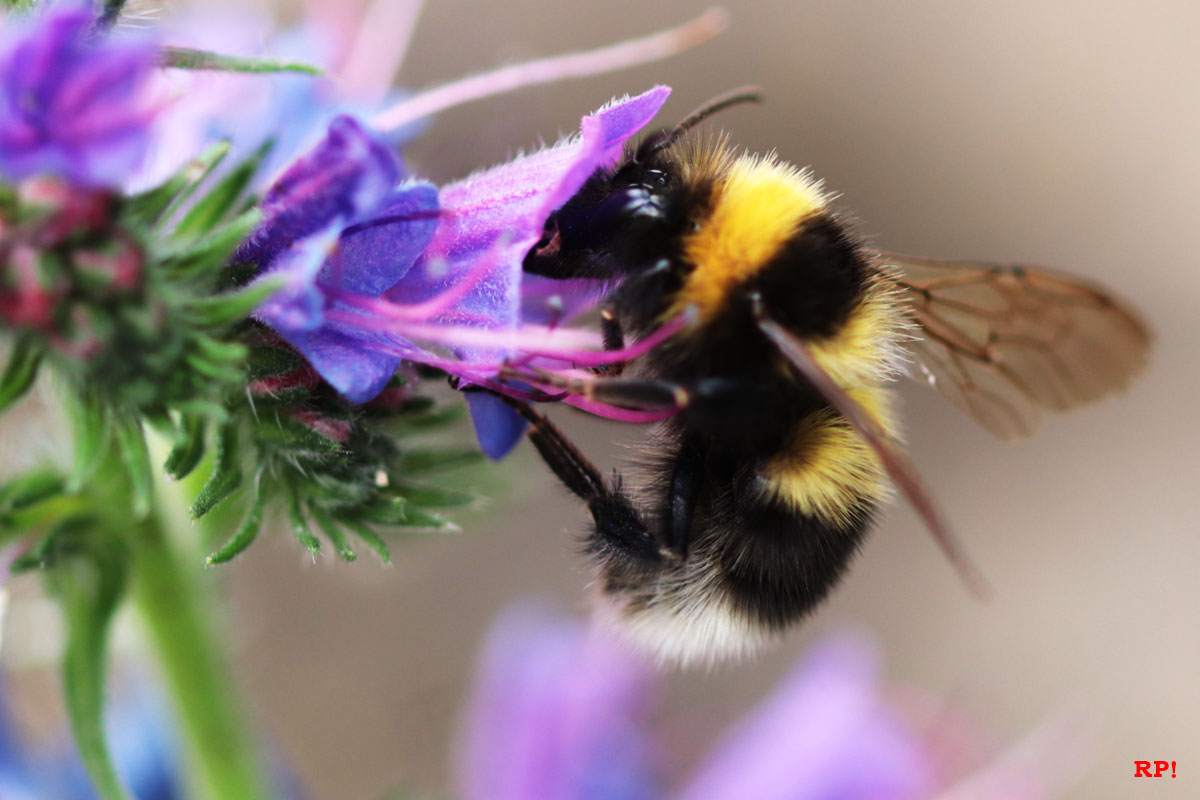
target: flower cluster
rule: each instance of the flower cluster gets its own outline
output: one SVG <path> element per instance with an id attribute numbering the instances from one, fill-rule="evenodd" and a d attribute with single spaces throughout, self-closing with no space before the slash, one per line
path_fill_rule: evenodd
<path id="1" fill-rule="evenodd" d="M 843 634 L 820 641 L 755 711 L 730 731 L 692 775 L 673 791 L 664 790 L 661 767 L 666 743 L 653 736 L 648 726 L 655 680 L 644 663 L 617 642 L 579 623 L 530 606 L 509 610 L 493 627 L 484 651 L 462 737 L 459 780 L 461 800 L 647 800 L 666 797 L 688 800 L 911 800 L 939 797 L 1033 800 L 1051 796 L 1068 781 L 1051 777 L 1070 773 L 1069 744 L 1080 739 L 1080 729 L 1066 720 L 1051 721 L 1008 752 L 972 757 L 945 741 L 947 730 L 922 730 L 881 685 L 878 652 L 862 635 Z M 951 724 L 944 708 L 936 717 Z"/>
<path id="2" fill-rule="evenodd" d="M 402 360 L 435 367 L 462 380 L 461 384 L 512 393 L 512 388 L 496 380 L 501 368 L 518 361 L 527 366 L 565 366 L 598 356 L 595 333 L 556 328 L 546 320 L 545 294 L 547 281 L 522 277 L 522 258 L 541 236 L 548 215 L 574 194 L 592 173 L 617 161 L 627 140 L 646 125 L 668 97 L 667 87 L 658 87 L 638 96 L 613 103 L 584 118 L 579 136 L 437 190 L 428 183 L 404 178 L 399 162 L 357 122 L 347 116 L 334 119 L 325 138 L 287 170 L 265 195 L 263 224 L 235 254 L 235 260 L 254 262 L 260 275 L 285 275 L 287 288 L 269 301 L 258 313 L 306 357 L 322 377 L 352 402 L 366 402 L 381 390 Z M 472 395 L 472 409 L 484 451 L 498 459 L 510 449 L 521 429 L 507 407 L 487 394 Z M 554 306 L 579 311 L 598 296 L 597 288 L 584 281 L 554 288 Z"/>

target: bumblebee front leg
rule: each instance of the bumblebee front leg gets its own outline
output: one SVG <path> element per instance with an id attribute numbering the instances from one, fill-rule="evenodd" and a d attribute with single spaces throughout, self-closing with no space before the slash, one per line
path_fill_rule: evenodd
<path id="1" fill-rule="evenodd" d="M 627 496 L 622 491 L 619 484 L 611 485 L 604 480 L 599 471 L 562 433 L 552 422 L 525 403 L 506 400 L 531 426 L 528 436 L 544 461 L 568 489 L 586 503 L 593 517 L 596 528 L 591 547 L 647 563 L 661 562 L 662 554 L 658 540 L 649 530 Z"/>

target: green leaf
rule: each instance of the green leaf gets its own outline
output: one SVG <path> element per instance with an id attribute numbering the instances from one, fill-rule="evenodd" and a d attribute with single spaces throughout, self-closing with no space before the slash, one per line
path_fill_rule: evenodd
<path id="1" fill-rule="evenodd" d="M 273 145 L 273 141 L 267 141 L 250 156 L 239 164 L 190 209 L 175 229 L 173 235 L 178 238 L 197 238 L 210 234 L 236 206 L 237 202 L 256 173 L 262 161 Z"/>
<path id="2" fill-rule="evenodd" d="M 181 480 L 193 471 L 203 458 L 206 448 L 206 423 L 203 417 L 184 414 L 177 430 L 173 446 L 164 464 L 164 469 L 167 475 L 176 480 Z"/>
<path id="3" fill-rule="evenodd" d="M 193 519 L 200 519 L 233 493 L 241 485 L 242 475 L 238 457 L 238 446 L 236 424 L 226 424 L 220 431 L 213 469 L 208 479 L 190 508 L 190 514 Z"/>
<path id="4" fill-rule="evenodd" d="M 76 532 L 79 539 L 87 539 L 86 548 L 77 556 L 59 561 L 49 578 L 62 606 L 66 623 L 66 637 L 61 666 L 65 701 L 75 741 L 97 793 L 105 800 L 126 800 L 129 796 L 122 787 L 112 764 L 104 733 L 105 676 L 110 624 L 124 591 L 127 575 L 127 554 L 115 539 L 95 536 L 95 531 L 84 530 Z"/>
<path id="5" fill-rule="evenodd" d="M 305 63 L 224 55 L 212 52 L 178 47 L 163 47 L 163 64 L 167 67 L 184 69 L 252 73 L 271 73 L 288 72 L 319 76 L 325 73 L 319 68 Z"/>
<path id="6" fill-rule="evenodd" d="M 288 348 L 272 346 L 256 346 L 251 349 L 247 360 L 250 381 L 258 380 L 267 377 L 286 374 L 298 369 L 304 362 L 296 352 Z"/>
<path id="7" fill-rule="evenodd" d="M 408 518 L 409 509 L 407 500 L 400 497 L 391 497 L 389 498 L 380 498 L 369 505 L 362 507 L 359 511 L 359 516 L 370 523 L 384 525 L 405 525 Z"/>
<path id="8" fill-rule="evenodd" d="M 390 563 L 390 552 L 385 542 L 367 525 L 351 520 L 343 520 L 342 524 L 359 538 L 373 550 L 384 565 Z"/>
<path id="9" fill-rule="evenodd" d="M 414 527 L 458 532 L 461 529 L 438 514 L 430 513 L 410 506 L 404 516 L 404 521 L 393 524 L 405 527 Z"/>
<path id="10" fill-rule="evenodd" d="M 204 326 L 217 326 L 230 324 L 245 319 L 267 299 L 285 286 L 284 278 L 268 276 L 241 289 L 195 300 L 184 307 L 184 313 L 195 323 Z"/>
<path id="11" fill-rule="evenodd" d="M 184 280 L 218 272 L 223 268 L 236 247 L 245 240 L 261 220 L 261 212 L 257 209 L 251 209 L 200 238 L 175 249 L 168 247 L 162 255 L 164 270 L 176 279 Z"/>
<path id="12" fill-rule="evenodd" d="M 287 493 L 289 517 L 293 533 L 299 542 L 315 557 L 320 551 L 320 541 L 312 532 L 307 521 L 298 490 L 295 486 L 289 486 Z"/>
<path id="13" fill-rule="evenodd" d="M 17 339 L 10 353 L 3 373 L 0 377 L 0 413 L 6 410 L 24 395 L 32 385 L 37 376 L 43 355 L 41 347 L 30 336 L 22 336 Z"/>
<path id="14" fill-rule="evenodd" d="M 342 444 L 319 433 L 314 429 L 290 416 L 283 415 L 271 420 L 266 420 L 258 427 L 259 437 L 262 441 L 272 443 L 293 451 L 312 453 L 318 455 L 334 455 L 342 452 Z"/>
<path id="15" fill-rule="evenodd" d="M 225 563 L 240 554 L 252 544 L 262 527 L 267 497 L 266 493 L 261 490 L 261 473 L 259 479 L 256 483 L 254 501 L 247 515 L 239 527 L 228 541 L 206 559 L 206 564 L 211 565 Z"/>
<path id="16" fill-rule="evenodd" d="M 406 499 L 413 505 L 442 508 L 463 506 L 472 504 L 477 500 L 477 496 L 472 493 L 438 487 L 406 482 L 392 483 L 388 490 Z"/>
<path id="17" fill-rule="evenodd" d="M 334 548 L 343 559 L 348 562 L 355 562 L 358 556 L 350 546 L 343 530 L 333 519 L 316 506 L 311 506 L 310 512 L 321 528 L 325 532 Z"/>
<path id="18" fill-rule="evenodd" d="M 131 510 L 135 519 L 144 519 L 153 508 L 154 492 L 153 477 L 150 456 L 140 422 L 134 417 L 114 421 L 115 437 L 120 449 L 123 462 L 129 475 L 131 486 Z"/>
<path id="19" fill-rule="evenodd" d="M 162 184 L 133 197 L 126 203 L 125 210 L 136 228 L 139 224 L 152 225 L 171 216 L 171 212 L 188 199 L 202 181 L 224 158 L 231 148 L 231 142 L 223 141 L 211 145 Z"/>
<path id="20" fill-rule="evenodd" d="M 0 485 L 0 515 L 22 510 L 62 493 L 66 487 L 63 478 L 55 469 L 45 468 L 19 475 Z"/>
<path id="21" fill-rule="evenodd" d="M 442 427 L 462 419 L 467 415 L 467 407 L 465 403 L 447 403 L 425 411 L 415 411 L 411 413 L 407 411 L 393 419 L 389 418 L 386 423 L 389 429 L 412 432 Z"/>
<path id="22" fill-rule="evenodd" d="M 420 472 L 427 472 L 441 470 L 446 470 L 481 461 L 484 457 L 480 451 L 474 447 L 460 448 L 413 449 L 405 452 L 401 460 L 402 468 L 407 471 Z"/>
<path id="23" fill-rule="evenodd" d="M 110 430 L 109 417 L 106 406 L 95 391 L 86 386 L 79 394 L 69 392 L 65 394 L 64 409 L 72 429 L 74 444 L 74 463 L 67 490 L 76 493 L 89 482 L 107 454 L 110 441 Z"/>

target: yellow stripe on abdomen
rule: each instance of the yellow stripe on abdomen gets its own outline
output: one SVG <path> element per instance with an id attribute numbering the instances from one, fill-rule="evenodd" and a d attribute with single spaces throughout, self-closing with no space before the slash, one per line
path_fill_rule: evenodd
<path id="1" fill-rule="evenodd" d="M 760 490 L 763 497 L 780 503 L 793 510 L 842 527 L 848 526 L 863 510 L 863 501 L 882 501 L 889 492 L 882 465 L 872 448 L 839 416 L 829 409 L 823 409 L 812 413 L 798 425 L 785 445 L 786 449 L 775 456 L 760 471 Z M 895 426 L 890 407 L 890 393 L 884 387 L 872 386 L 848 389 L 847 394 L 878 424 L 890 435 L 895 435 Z"/>

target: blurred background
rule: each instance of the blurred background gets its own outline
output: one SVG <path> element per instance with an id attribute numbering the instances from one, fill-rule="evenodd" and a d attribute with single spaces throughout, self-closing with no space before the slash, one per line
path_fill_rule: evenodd
<path id="1" fill-rule="evenodd" d="M 1143 311 L 1158 337 L 1149 372 L 1125 395 L 1049 423 L 1037 438 L 1015 445 L 999 444 L 915 381 L 901 386 L 913 457 L 996 591 L 989 603 L 972 600 L 910 510 L 898 504 L 879 526 L 844 584 L 806 626 L 756 662 L 670 676 L 659 708 L 681 773 L 776 682 L 815 636 L 847 626 L 866 628 L 884 644 L 887 677 L 942 694 L 1002 745 L 1066 706 L 1087 710 L 1102 733 L 1090 769 L 1069 798 L 1200 797 L 1200 550 L 1198 497 L 1200 290 L 1195 241 L 1200 200 L 1200 6 L 1180 0 L 973 3 L 779 0 L 733 6 L 731 30 L 713 42 L 657 65 L 524 91 L 445 113 L 404 152 L 412 172 L 446 181 L 576 129 L 579 118 L 614 96 L 666 82 L 675 90 L 660 120 L 668 125 L 711 96 L 744 83 L 762 85 L 768 102 L 724 112 L 715 122 L 743 146 L 813 168 L 879 248 L 925 255 L 1042 263 L 1084 275 L 1114 289 Z M 267 733 L 315 798 L 373 798 L 398 785 L 430 794 L 449 789 L 454 731 L 482 634 L 501 606 L 532 595 L 585 614 L 587 571 L 574 550 L 586 518 L 525 445 L 493 474 L 495 501 L 457 517 L 466 532 L 395 545 L 391 567 L 310 560 L 282 528 L 225 569 L 240 677 Z M 502 63 L 609 43 L 680 23 L 706 8 L 702 2 L 430 0 L 421 15 L 399 83 L 421 88 Z M 559 412 L 555 418 L 604 466 L 616 465 L 637 431 Z M 42 611 L 33 600 L 13 604 L 7 635 L 42 630 Z M 1179 760 L 1176 781 L 1134 781 L 1134 760 Z M 315 7 L 279 2 L 266 10 L 287 25 Z"/>

